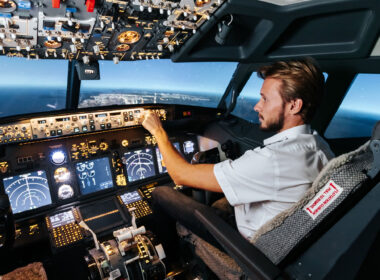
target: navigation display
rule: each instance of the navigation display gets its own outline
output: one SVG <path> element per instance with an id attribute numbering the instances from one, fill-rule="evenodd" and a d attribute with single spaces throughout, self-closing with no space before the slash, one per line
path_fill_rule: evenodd
<path id="1" fill-rule="evenodd" d="M 123 203 L 127 205 L 128 204 L 135 202 L 140 201 L 142 198 L 138 192 L 139 191 L 132 191 L 134 192 L 129 192 L 122 195 L 119 197 L 122 199 Z"/>
<path id="2" fill-rule="evenodd" d="M 52 203 L 49 187 L 45 171 L 37 171 L 33 172 L 27 173 L 21 175 L 5 178 L 3 180 L 5 191 L 9 198 L 13 213 L 19 213 L 37 208 L 48 205 Z"/>
<path id="3" fill-rule="evenodd" d="M 54 228 L 65 225 L 71 223 L 75 221 L 73 213 L 70 209 L 69 211 L 63 212 L 49 217 L 52 227 L 53 228 Z"/>
<path id="4" fill-rule="evenodd" d="M 81 194 L 89 194 L 95 192 L 113 187 L 113 182 L 112 177 L 109 160 L 107 157 L 102 158 L 81 162 L 76 164 L 76 172 L 79 183 L 80 189 Z"/>
<path id="5" fill-rule="evenodd" d="M 159 173 L 162 174 L 167 172 L 167 169 L 163 160 L 162 154 L 161 153 L 158 147 L 156 147 L 156 154 L 158 166 Z M 173 145 L 182 156 L 182 153 L 180 148 L 180 144 L 177 142 L 176 141 Z"/>
<path id="6" fill-rule="evenodd" d="M 131 182 L 151 177 L 156 175 L 153 157 L 153 153 L 151 148 L 146 148 L 124 153 L 124 162 L 126 166 L 128 177 L 128 181 Z"/>

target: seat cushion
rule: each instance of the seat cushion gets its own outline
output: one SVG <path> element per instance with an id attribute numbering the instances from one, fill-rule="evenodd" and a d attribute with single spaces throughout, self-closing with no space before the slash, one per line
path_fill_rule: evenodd
<path id="1" fill-rule="evenodd" d="M 355 151 L 342 155 L 332 160 L 325 166 L 303 198 L 291 208 L 279 214 L 260 228 L 250 241 L 266 255 L 273 263 L 277 264 L 283 260 L 290 252 L 297 245 L 323 220 L 344 200 L 362 186 L 364 181 L 368 179 L 364 171 L 370 169 L 373 161 L 373 155 L 369 148 L 369 141 Z M 337 186 L 337 192 L 328 193 L 328 189 L 330 182 Z M 307 209 L 317 205 L 319 207 L 314 215 L 309 213 Z M 323 195 L 324 191 L 328 195 Z M 309 205 L 314 202 L 314 205 Z"/>

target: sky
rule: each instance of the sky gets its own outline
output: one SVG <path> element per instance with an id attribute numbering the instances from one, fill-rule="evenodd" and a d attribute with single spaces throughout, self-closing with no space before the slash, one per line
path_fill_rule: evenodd
<path id="1" fill-rule="evenodd" d="M 133 62 L 122 62 L 116 65 L 111 61 L 100 61 L 100 69 L 101 81 L 82 81 L 82 89 L 92 90 L 97 89 L 143 89 L 150 91 L 165 92 L 165 90 L 171 92 L 205 93 L 218 95 L 222 95 L 238 63 L 220 62 L 190 63 L 174 63 L 169 60 L 145 60 Z M 67 69 L 68 61 L 62 60 L 27 60 L 23 58 L 9 58 L 1 55 L 0 62 L 2 68 L 0 79 L 0 103 L 4 97 L 1 93 L 1 87 L 38 87 L 42 88 L 53 87 L 65 89 L 67 81 Z M 380 82 L 380 74 L 360 74 L 356 78 L 343 102 L 341 108 L 355 111 L 379 114 L 380 96 L 378 89 Z M 240 96 L 258 98 L 262 82 L 254 73 L 242 92 Z"/>

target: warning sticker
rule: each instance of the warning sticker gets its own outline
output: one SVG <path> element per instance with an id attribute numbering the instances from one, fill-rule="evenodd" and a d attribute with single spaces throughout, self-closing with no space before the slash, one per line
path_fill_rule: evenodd
<path id="1" fill-rule="evenodd" d="M 332 180 L 330 180 L 316 195 L 303 209 L 308 213 L 310 217 L 314 220 L 331 204 L 340 196 L 343 191 L 343 189 Z"/>

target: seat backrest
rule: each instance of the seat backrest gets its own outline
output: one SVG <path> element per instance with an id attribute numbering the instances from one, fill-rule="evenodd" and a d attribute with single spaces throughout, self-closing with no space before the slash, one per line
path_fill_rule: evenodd
<path id="1" fill-rule="evenodd" d="M 331 215 L 344 207 L 348 207 L 347 202 L 357 193 L 363 188 L 370 179 L 366 172 L 372 169 L 374 162 L 373 153 L 369 141 L 356 150 L 338 157 L 332 160 L 326 165 L 302 199 L 291 208 L 281 213 L 260 228 L 250 241 L 258 248 L 275 264 L 279 264 L 293 250 L 305 241 L 316 229 L 320 228 L 321 224 L 325 224 L 334 217 Z M 373 135 L 378 140 L 380 126 L 380 121 L 375 127 Z"/>

